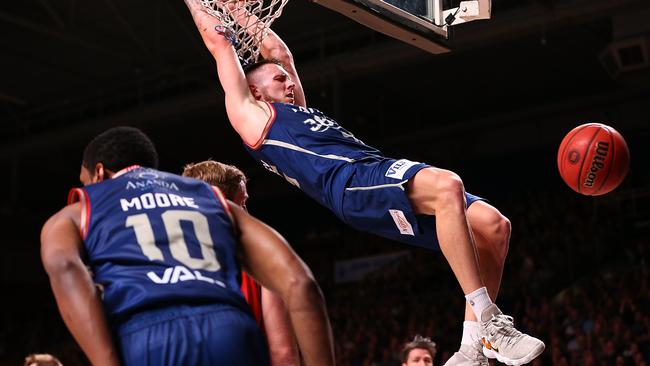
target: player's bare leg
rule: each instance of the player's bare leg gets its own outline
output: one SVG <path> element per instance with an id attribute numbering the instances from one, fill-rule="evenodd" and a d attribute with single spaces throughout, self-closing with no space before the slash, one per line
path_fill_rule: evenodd
<path id="1" fill-rule="evenodd" d="M 474 238 L 479 260 L 480 275 L 488 291 L 490 298 L 494 301 L 496 300 L 499 290 L 506 257 L 509 245 L 511 230 L 510 221 L 495 208 L 483 201 L 476 201 L 467 210 L 467 215 Z M 466 302 L 465 321 L 477 321 L 469 303 Z"/>
<path id="2" fill-rule="evenodd" d="M 494 207 L 482 201 L 476 201 L 468 208 L 467 215 L 473 234 L 479 259 L 479 265 L 481 277 L 487 289 L 491 299 L 496 300 L 499 289 L 510 238 L 511 228 L 509 220 Z M 482 351 L 483 346 L 480 341 L 480 326 L 470 304 L 466 301 L 465 317 L 460 348 L 448 361 L 444 366 L 488 366 L 488 360 Z"/>
<path id="3" fill-rule="evenodd" d="M 421 214 L 435 215 L 436 219 L 437 235 L 441 250 L 455 275 L 464 293 L 468 294 L 484 286 L 480 275 L 477 255 L 466 214 L 465 194 L 462 181 L 456 174 L 450 171 L 436 168 L 427 168 L 418 172 L 408 183 L 408 193 L 409 199 L 416 213 Z"/>
<path id="4" fill-rule="evenodd" d="M 465 194 L 461 179 L 452 172 L 436 168 L 426 168 L 417 173 L 408 183 L 408 195 L 415 212 L 421 214 L 435 215 L 437 234 L 441 250 L 449 264 L 470 304 L 471 313 L 470 318 L 479 319 L 479 333 L 482 344 L 482 353 L 489 358 L 494 358 L 509 365 L 522 365 L 533 360 L 544 350 L 544 343 L 515 329 L 512 318 L 503 314 L 490 299 L 497 294 L 503 267 L 503 259 L 500 254 L 493 252 L 491 245 L 498 245 L 489 241 L 498 233 L 498 227 L 492 232 L 487 227 L 483 232 L 479 230 L 481 247 L 482 263 L 488 267 L 481 271 L 476 246 L 469 223 L 466 209 Z M 454 361 L 453 365 L 486 365 L 486 360 L 477 352 L 473 352 L 473 359 Z M 487 205 L 478 210 L 474 209 L 473 216 L 475 220 L 489 220 L 494 213 L 486 209 L 491 206 Z M 492 295 L 490 296 L 481 275 L 484 271 L 486 278 L 492 288 Z M 496 273 L 486 273 L 492 270 Z"/>

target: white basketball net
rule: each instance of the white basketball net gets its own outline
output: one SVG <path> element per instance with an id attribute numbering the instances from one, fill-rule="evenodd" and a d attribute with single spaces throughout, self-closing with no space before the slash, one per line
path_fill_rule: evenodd
<path id="1" fill-rule="evenodd" d="M 206 12 L 220 20 L 226 31 L 226 36 L 235 47 L 237 54 L 244 64 L 253 63 L 258 60 L 260 51 L 259 47 L 263 40 L 266 36 L 269 28 L 275 19 L 281 15 L 282 9 L 289 0 L 200 0 Z"/>

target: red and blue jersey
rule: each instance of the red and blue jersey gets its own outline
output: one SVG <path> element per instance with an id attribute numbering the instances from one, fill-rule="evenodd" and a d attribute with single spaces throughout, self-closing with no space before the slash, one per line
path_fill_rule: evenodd
<path id="1" fill-rule="evenodd" d="M 80 228 L 86 251 L 86 260 L 93 273 L 95 282 L 103 288 L 103 301 L 106 312 L 113 325 L 119 325 L 134 314 L 153 309 L 175 305 L 226 304 L 249 312 L 239 286 L 240 267 L 236 257 L 236 239 L 231 215 L 227 203 L 219 190 L 201 181 L 147 168 L 135 167 L 118 172 L 112 179 L 70 191 L 69 202 L 80 201 L 82 209 Z"/>
<path id="2" fill-rule="evenodd" d="M 261 286 L 251 277 L 245 272 L 241 272 L 241 290 L 250 308 L 253 317 L 260 328 L 263 334 L 266 334 L 264 322 L 262 303 L 262 299 Z"/>

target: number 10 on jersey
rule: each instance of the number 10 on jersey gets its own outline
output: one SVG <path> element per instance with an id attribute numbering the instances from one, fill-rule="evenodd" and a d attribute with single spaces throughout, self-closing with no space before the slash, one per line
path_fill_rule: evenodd
<path id="1" fill-rule="evenodd" d="M 210 233 L 208 221 L 204 214 L 197 211 L 181 210 L 167 210 L 160 216 L 168 238 L 170 252 L 173 258 L 189 268 L 196 270 L 201 270 L 214 272 L 218 271 L 221 267 L 217 259 L 213 241 Z M 153 228 L 148 213 L 127 216 L 126 227 L 132 227 L 135 233 L 136 239 L 144 255 L 153 261 L 164 261 L 163 253 L 156 245 Z M 186 221 L 191 223 L 196 237 L 199 241 L 202 258 L 191 258 L 181 225 L 181 221 Z"/>

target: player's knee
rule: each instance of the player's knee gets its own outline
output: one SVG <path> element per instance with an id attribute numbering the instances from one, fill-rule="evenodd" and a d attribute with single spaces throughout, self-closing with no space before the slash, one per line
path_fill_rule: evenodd
<path id="1" fill-rule="evenodd" d="M 495 210 L 483 234 L 483 236 L 487 238 L 492 247 L 494 252 L 500 260 L 504 260 L 508 252 L 511 232 L 511 223 L 509 219 Z"/>
<path id="2" fill-rule="evenodd" d="M 442 211 L 447 211 L 451 210 L 459 212 L 465 210 L 465 197 L 463 183 L 460 177 L 456 174 L 448 170 L 433 168 L 428 168 L 419 172 L 409 184 L 409 197 L 416 213 L 435 215 Z"/>
<path id="3" fill-rule="evenodd" d="M 445 170 L 441 170 L 435 184 L 436 195 L 441 203 L 452 204 L 456 205 L 460 204 L 465 205 L 465 193 L 463 183 L 460 177 L 456 174 L 450 171 Z"/>
<path id="4" fill-rule="evenodd" d="M 509 219 L 502 214 L 494 207 L 483 201 L 477 201 L 470 205 L 467 211 L 467 215 L 473 232 L 477 238 L 476 243 L 479 248 L 483 250 L 489 251 L 494 258 L 503 261 L 508 253 L 511 230 L 511 223 Z"/>

